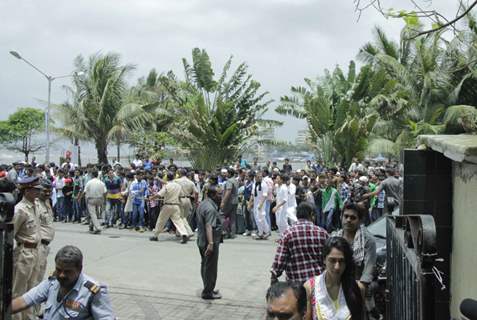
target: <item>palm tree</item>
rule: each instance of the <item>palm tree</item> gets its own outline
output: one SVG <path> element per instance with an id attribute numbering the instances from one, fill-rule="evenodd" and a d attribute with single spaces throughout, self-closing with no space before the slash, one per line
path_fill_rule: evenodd
<path id="1" fill-rule="evenodd" d="M 95 144 L 99 163 L 107 163 L 107 147 L 112 140 L 116 145 L 118 161 L 120 157 L 120 145 L 128 139 L 132 132 L 145 128 L 153 120 L 152 113 L 158 105 L 154 102 L 150 103 L 135 102 L 128 94 L 128 90 L 125 80 L 126 75 L 134 68 L 130 65 L 120 66 L 119 54 L 110 54 L 104 55 L 98 54 L 90 57 L 87 64 L 81 56 L 76 57 L 75 63 L 79 75 L 74 76 L 73 88 L 66 88 L 72 97 L 72 102 L 57 106 L 57 115 L 62 125 L 57 131 L 64 136 L 72 139 L 77 143 L 81 140 L 92 140 Z"/>
<path id="2" fill-rule="evenodd" d="M 373 151 L 393 149 L 393 153 L 397 154 L 401 148 L 415 145 L 417 135 L 443 133 L 446 129 L 442 122 L 447 109 L 460 101 L 468 101 L 469 97 L 476 97 L 474 86 L 468 85 L 474 81 L 472 71 L 469 67 L 469 60 L 462 51 L 462 40 L 460 36 L 452 41 L 448 41 L 442 38 L 440 33 L 414 40 L 408 40 L 409 29 L 404 28 L 401 34 L 401 40 L 399 45 L 389 40 L 381 29 L 375 28 L 375 43 L 367 43 L 362 47 L 358 56 L 363 62 L 370 63 L 375 71 L 385 71 L 386 82 L 382 91 L 371 101 L 371 105 L 376 109 L 380 116 L 373 130 L 374 134 L 370 147 Z M 455 108 L 449 112 L 463 109 Z"/>
<path id="3" fill-rule="evenodd" d="M 371 111 L 368 106 L 369 101 L 378 93 L 382 85 L 382 78 L 379 73 L 373 72 L 370 66 L 365 66 L 356 75 L 356 64 L 351 60 L 346 76 L 340 67 L 336 67 L 332 73 L 325 71 L 325 76 L 315 82 L 305 78 L 307 87 L 291 87 L 292 95 L 281 97 L 281 103 L 276 109 L 277 114 L 290 115 L 299 118 L 306 119 L 312 138 L 319 146 L 320 156 L 329 165 L 339 162 L 348 166 L 354 156 L 362 156 L 367 144 L 369 134 L 377 118 L 377 114 Z"/>
<path id="4" fill-rule="evenodd" d="M 115 129 L 111 135 L 111 130 L 117 125 L 119 121 L 128 117 L 124 113 L 128 111 L 137 111 L 133 108 L 122 109 L 124 95 L 127 88 L 125 78 L 128 73 L 135 68 L 131 65 L 120 65 L 120 57 L 118 54 L 97 54 L 90 57 L 87 63 L 82 56 L 78 56 L 75 60 L 75 64 L 77 72 L 84 75 L 74 77 L 74 91 L 77 92 L 78 103 L 73 114 L 77 117 L 73 120 L 76 122 L 75 126 L 80 129 L 81 134 L 94 142 L 97 151 L 98 163 L 107 163 L 107 148 L 111 137 L 120 131 Z"/>

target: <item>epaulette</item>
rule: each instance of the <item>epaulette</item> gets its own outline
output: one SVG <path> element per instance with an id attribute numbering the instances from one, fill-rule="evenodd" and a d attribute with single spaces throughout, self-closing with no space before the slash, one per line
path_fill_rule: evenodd
<path id="1" fill-rule="evenodd" d="M 100 286 L 90 281 L 86 281 L 83 286 L 90 290 L 93 294 L 97 294 L 100 290 Z"/>

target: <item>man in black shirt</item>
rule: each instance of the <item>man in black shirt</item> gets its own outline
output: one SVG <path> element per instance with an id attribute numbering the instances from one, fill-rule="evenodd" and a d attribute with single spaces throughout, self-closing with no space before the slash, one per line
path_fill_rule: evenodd
<path id="1" fill-rule="evenodd" d="M 290 174 L 292 171 L 292 166 L 289 162 L 289 159 L 287 158 L 286 157 L 285 162 L 283 165 L 283 171 L 288 174 Z"/>
<path id="2" fill-rule="evenodd" d="M 208 300 L 221 298 L 220 293 L 215 290 L 217 275 L 217 271 L 219 251 L 219 246 L 221 241 L 222 227 L 218 209 L 218 204 L 220 204 L 220 196 L 216 185 L 209 185 L 207 189 L 207 197 L 200 204 L 197 210 L 197 226 L 198 230 L 197 237 L 197 243 L 201 257 L 201 275 L 204 287 L 202 294 L 202 299 Z"/>

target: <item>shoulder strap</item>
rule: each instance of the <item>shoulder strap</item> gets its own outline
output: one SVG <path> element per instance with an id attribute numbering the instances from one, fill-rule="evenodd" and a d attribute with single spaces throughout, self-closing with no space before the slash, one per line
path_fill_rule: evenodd
<path id="1" fill-rule="evenodd" d="M 85 286 L 93 295 L 97 294 L 100 290 L 100 287 L 94 283 L 90 281 L 86 281 L 84 284 L 84 288 Z"/>

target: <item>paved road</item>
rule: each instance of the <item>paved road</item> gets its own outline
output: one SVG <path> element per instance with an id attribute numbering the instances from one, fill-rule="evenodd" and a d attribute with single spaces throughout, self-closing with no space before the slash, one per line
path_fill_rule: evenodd
<path id="1" fill-rule="evenodd" d="M 256 241 L 248 237 L 240 236 L 233 240 L 228 240 L 220 247 L 218 287 L 225 298 L 211 302 L 200 300 L 201 282 L 199 271 L 200 257 L 194 241 L 184 245 L 179 244 L 173 235 L 161 234 L 159 243 L 147 241 L 151 232 L 140 233 L 128 230 L 107 229 L 100 235 L 92 235 L 87 232 L 87 226 L 60 223 L 56 223 L 56 237 L 52 245 L 52 252 L 49 258 L 48 270 L 52 271 L 54 266 L 54 255 L 61 246 L 68 244 L 77 245 L 84 253 L 84 272 L 98 280 L 108 285 L 115 311 L 119 319 L 136 319 L 140 320 L 169 319 L 225 319 L 229 320 L 248 319 L 264 319 L 264 295 L 269 283 L 269 271 L 274 254 L 276 245 L 274 241 Z"/>

